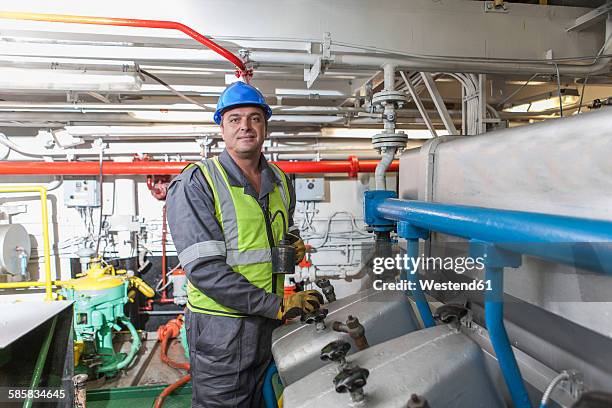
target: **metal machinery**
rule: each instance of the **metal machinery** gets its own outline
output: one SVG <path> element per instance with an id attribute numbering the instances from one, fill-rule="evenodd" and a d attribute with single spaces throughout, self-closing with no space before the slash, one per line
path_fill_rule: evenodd
<path id="1" fill-rule="evenodd" d="M 406 335 L 378 345 L 347 358 L 345 364 L 351 368 L 341 367 L 341 361 L 336 361 L 284 389 L 284 406 L 297 407 L 329 407 L 356 406 L 400 408 L 406 407 L 413 394 L 426 397 L 430 407 L 447 407 L 452 406 L 493 408 L 505 406 L 488 376 L 482 351 L 475 343 L 455 329 L 445 326 L 438 326 Z M 368 369 L 367 382 L 360 384 L 359 380 L 365 376 L 357 368 Z"/>
<path id="2" fill-rule="evenodd" d="M 94 261 L 87 272 L 81 276 L 61 283 L 62 288 L 60 292 L 62 296 L 75 302 L 74 309 L 74 343 L 76 372 L 86 373 L 94 377 L 100 375 L 111 376 L 116 375 L 118 371 L 130 365 L 137 353 L 141 344 L 139 335 L 129 319 L 124 313 L 124 307 L 130 299 L 134 299 L 136 289 L 148 298 L 153 297 L 154 291 L 144 281 L 134 276 L 128 276 L 126 270 L 115 270 L 113 266 L 105 264 L 99 261 Z M 113 330 L 121 330 L 121 325 L 128 329 L 131 336 L 131 346 L 128 354 L 115 352 L 113 345 Z"/>
<path id="3" fill-rule="evenodd" d="M 612 271 L 612 214 L 610 207 L 612 143 L 606 133 L 612 118 L 612 111 L 604 111 L 471 137 L 447 137 L 434 139 L 419 149 L 402 154 L 399 199 L 393 191 L 369 191 L 365 198 L 365 220 L 375 230 L 396 233 L 409 258 L 449 254 L 483 256 L 483 267 L 464 274 L 453 270 L 415 271 L 408 267 L 401 278 L 418 283 L 424 280 L 462 282 L 484 279 L 490 283 L 491 289 L 456 292 L 414 290 L 409 300 L 418 311 L 423 328 L 348 355 L 351 341 L 332 341 L 320 349 L 321 367 L 296 381 L 292 376 L 284 393 L 284 407 L 328 407 L 351 406 L 386 407 L 454 406 L 458 407 L 535 406 L 541 398 L 566 406 L 590 396 L 589 390 L 611 391 L 612 374 L 609 312 L 610 275 Z M 315 336 L 314 328 L 292 330 L 290 326 L 278 329 L 276 339 L 300 341 L 304 354 L 316 360 L 306 346 L 320 344 L 302 336 L 305 329 Z M 287 377 L 285 359 L 295 364 L 301 363 L 292 353 L 274 352 L 281 378 Z M 346 306 L 344 313 L 352 313 L 356 304 Z M 434 315 L 445 324 L 435 324 Z M 467 308 L 449 303 L 458 301 Z"/>
<path id="4" fill-rule="evenodd" d="M 285 325 L 275 330 L 272 341 L 272 351 L 279 374 L 285 387 L 325 365 L 320 358 L 321 348 L 332 341 L 343 340 L 349 342 L 353 351 L 360 349 L 351 338 L 350 334 L 338 330 L 338 323 L 344 323 L 351 316 L 357 318 L 364 330 L 364 335 L 370 345 L 378 344 L 418 329 L 418 322 L 404 294 L 391 292 L 387 293 L 368 290 L 341 299 L 324 306 L 328 312 L 322 316 L 315 316 Z"/>

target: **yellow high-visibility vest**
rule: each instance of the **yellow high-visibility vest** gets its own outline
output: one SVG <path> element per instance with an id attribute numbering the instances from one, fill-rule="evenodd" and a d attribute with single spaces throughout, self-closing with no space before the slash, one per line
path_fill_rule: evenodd
<path id="1" fill-rule="evenodd" d="M 271 293 L 273 288 L 272 277 L 271 246 L 275 246 L 283 237 L 286 231 L 283 219 L 288 221 L 290 199 L 286 176 L 275 164 L 268 164 L 280 181 L 282 186 L 276 185 L 270 194 L 267 214 L 254 197 L 244 193 L 244 188 L 231 186 L 227 174 L 216 157 L 187 166 L 198 165 L 212 190 L 215 206 L 215 215 L 223 231 L 225 241 L 207 241 L 188 248 L 196 256 L 226 256 L 226 261 L 236 273 L 240 273 L 252 284 Z M 218 303 L 187 281 L 188 309 L 194 312 L 235 317 L 244 317 L 244 314 Z M 283 296 L 284 290 L 284 276 L 277 274 L 276 295 Z M 180 253 L 183 259 L 191 255 Z"/>

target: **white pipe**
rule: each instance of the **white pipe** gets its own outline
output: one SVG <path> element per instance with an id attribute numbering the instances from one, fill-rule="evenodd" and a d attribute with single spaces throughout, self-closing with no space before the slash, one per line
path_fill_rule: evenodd
<path id="1" fill-rule="evenodd" d="M 333 67 L 343 66 L 373 68 L 379 68 L 386 64 L 396 65 L 397 69 L 430 72 L 461 72 L 503 74 L 529 73 L 556 74 L 555 65 L 549 62 L 478 61 L 474 61 L 444 56 L 404 56 L 399 58 L 354 54 L 332 54 Z M 99 58 L 137 60 L 144 64 L 148 61 L 169 61 L 212 62 L 227 63 L 223 57 L 210 50 L 138 47 L 114 47 L 83 45 L 58 45 L 51 47 L 47 44 L 4 43 L 1 52 L 6 55 L 25 56 L 29 55 L 73 58 L 75 54 L 82 58 L 101 59 Z M 250 54 L 250 60 L 260 64 L 285 64 L 314 65 L 320 55 L 297 52 L 281 52 L 252 50 Z M 598 75 L 606 72 L 610 58 L 602 58 L 592 64 L 558 64 L 559 72 L 564 75 L 582 76 L 587 75 Z M 605 38 L 609 37 L 607 32 Z"/>
<path id="2" fill-rule="evenodd" d="M 354 55 L 334 55 L 334 66 L 340 66 L 345 65 L 367 67 L 380 67 L 387 64 L 395 65 L 399 70 L 409 70 L 423 72 L 453 72 L 476 73 L 505 74 L 527 73 L 556 74 L 555 65 L 548 62 L 539 63 L 475 62 L 440 59 L 413 58 L 405 57 L 401 59 L 393 59 L 382 57 L 378 57 Z M 557 64 L 560 74 L 573 76 L 592 75 L 599 75 L 607 72 L 610 58 L 601 58 L 595 63 L 582 65 L 574 64 Z"/>
<path id="3" fill-rule="evenodd" d="M 386 190 L 386 181 L 385 174 L 393 159 L 397 150 L 396 147 L 382 148 L 383 155 L 375 170 L 375 182 L 377 190 Z M 396 122 L 395 107 L 393 103 L 387 103 L 384 107 L 383 121 L 384 123 L 384 133 L 395 133 L 395 126 Z M 384 80 L 384 87 L 385 91 L 395 91 L 395 66 L 391 64 L 386 64 L 383 66 Z"/>
<path id="4" fill-rule="evenodd" d="M 390 58 L 353 54 L 335 54 L 333 58 L 333 67 L 344 66 L 371 68 L 379 68 L 387 64 L 395 65 L 400 70 L 404 70 L 424 72 L 460 72 L 475 73 L 508 74 L 525 73 L 556 74 L 555 65 L 548 62 L 535 63 L 507 62 L 473 62 L 448 58 L 433 59 L 412 57 Z M 278 52 L 262 52 L 254 51 L 250 54 L 251 60 L 260 63 L 299 64 L 313 65 L 319 57 L 315 54 L 310 54 Z M 595 63 L 582 65 L 578 64 L 558 64 L 559 72 L 564 75 L 576 76 L 589 75 L 599 75 L 607 71 L 610 58 L 601 58 Z"/>
<path id="5" fill-rule="evenodd" d="M 391 91 L 395 90 L 395 66 L 394 66 L 390 64 L 385 64 L 383 67 L 384 85 L 384 89 L 387 91 Z"/>

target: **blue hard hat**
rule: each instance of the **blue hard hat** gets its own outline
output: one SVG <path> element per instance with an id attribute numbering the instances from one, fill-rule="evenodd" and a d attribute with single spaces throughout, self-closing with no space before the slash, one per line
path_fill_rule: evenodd
<path id="1" fill-rule="evenodd" d="M 222 116 L 223 112 L 228 109 L 233 107 L 254 105 L 262 108 L 265 113 L 266 120 L 270 118 L 272 114 L 272 109 L 266 104 L 263 94 L 256 88 L 243 82 L 238 81 L 227 87 L 220 95 L 213 118 L 216 124 L 221 124 Z"/>

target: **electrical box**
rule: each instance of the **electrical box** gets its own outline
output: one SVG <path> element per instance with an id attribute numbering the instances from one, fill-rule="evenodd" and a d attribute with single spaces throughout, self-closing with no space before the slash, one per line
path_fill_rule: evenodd
<path id="1" fill-rule="evenodd" d="M 295 181 L 296 201 L 325 201 L 325 189 L 324 178 L 297 178 Z"/>
<path id="2" fill-rule="evenodd" d="M 100 207 L 99 194 L 99 184 L 97 180 L 64 180 L 64 202 L 67 207 Z"/>

